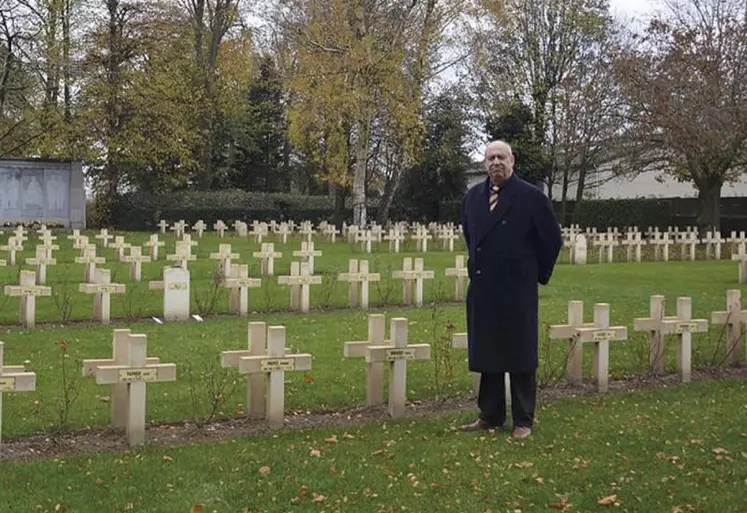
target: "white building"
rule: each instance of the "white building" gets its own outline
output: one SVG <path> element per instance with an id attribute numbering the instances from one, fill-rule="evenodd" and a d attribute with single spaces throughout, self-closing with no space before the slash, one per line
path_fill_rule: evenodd
<path id="1" fill-rule="evenodd" d="M 656 171 L 650 171 L 641 173 L 636 176 L 614 176 L 609 166 L 603 166 L 598 170 L 588 174 L 583 196 L 587 199 L 621 199 L 644 198 L 697 198 L 697 190 L 691 182 L 679 182 L 670 175 L 666 175 Z M 721 197 L 747 197 L 747 176 L 743 175 L 737 183 L 723 185 Z M 467 189 L 483 181 L 487 177 L 482 162 L 476 162 L 474 166 L 467 174 Z M 553 199 L 559 201 L 562 196 L 562 183 L 553 184 Z M 576 199 L 576 183 L 571 183 L 566 197 L 570 200 Z M 517 168 L 518 174 L 522 172 Z"/>

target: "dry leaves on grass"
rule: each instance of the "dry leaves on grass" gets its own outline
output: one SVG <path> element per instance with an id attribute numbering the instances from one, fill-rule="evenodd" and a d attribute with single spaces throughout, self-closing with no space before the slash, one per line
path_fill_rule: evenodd
<path id="1" fill-rule="evenodd" d="M 203 513 L 203 506 L 198 504 L 196 505 L 192 505 L 190 509 L 190 513 Z"/>
<path id="2" fill-rule="evenodd" d="M 549 504 L 548 507 L 551 509 L 563 511 L 567 509 L 570 505 L 569 498 L 568 496 L 565 496 L 561 497 L 559 502 L 554 502 Z"/>
<path id="3" fill-rule="evenodd" d="M 615 505 L 619 505 L 619 503 L 617 495 L 611 495 L 609 496 L 603 497 L 602 499 L 598 500 L 598 504 L 601 505 L 608 506 Z"/>

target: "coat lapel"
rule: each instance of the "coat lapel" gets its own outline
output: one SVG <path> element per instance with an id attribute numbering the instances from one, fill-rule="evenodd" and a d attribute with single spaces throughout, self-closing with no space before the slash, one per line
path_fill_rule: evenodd
<path id="1" fill-rule="evenodd" d="M 488 196 L 489 188 L 487 182 L 484 186 L 484 200 L 483 202 L 484 216 L 482 220 L 482 228 L 477 239 L 478 244 L 483 240 L 494 227 L 500 223 L 511 208 L 513 187 L 508 187 L 500 194 L 497 207 L 492 213 L 489 209 Z"/>

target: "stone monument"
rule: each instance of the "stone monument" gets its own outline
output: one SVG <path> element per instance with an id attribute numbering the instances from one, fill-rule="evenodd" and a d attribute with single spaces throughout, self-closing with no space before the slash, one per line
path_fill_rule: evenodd
<path id="1" fill-rule="evenodd" d="M 86 201 L 82 168 L 82 163 L 32 159 L 0 159 L 0 223 L 21 223 L 38 222 L 48 224 L 60 224 L 67 228 L 78 229 L 86 229 Z"/>

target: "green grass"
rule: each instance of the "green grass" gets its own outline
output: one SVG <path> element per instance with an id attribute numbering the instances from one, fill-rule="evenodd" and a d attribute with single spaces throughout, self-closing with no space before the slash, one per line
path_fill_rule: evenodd
<path id="1" fill-rule="evenodd" d="M 485 512 L 589 511 L 738 513 L 747 510 L 747 443 L 746 410 L 747 381 L 699 382 L 687 387 L 541 403 L 535 433 L 528 441 L 514 442 L 502 432 L 480 434 L 455 432 L 453 426 L 472 419 L 471 415 L 461 414 L 356 427 L 280 433 L 275 436 L 232 440 L 219 443 L 138 449 L 134 451 L 29 462 L 4 462 L 0 468 L 0 511 L 186 513 L 195 504 L 203 505 L 202 511 L 220 513 L 263 512 L 420 512 L 424 511 Z M 603 506 L 597 502 L 606 498 L 615 505 Z"/>
<path id="2" fill-rule="evenodd" d="M 228 385 L 217 415 L 222 418 L 242 415 L 244 407 L 243 378 L 234 371 L 220 370 L 220 351 L 246 348 L 246 319 L 229 316 L 207 318 L 205 323 L 190 322 L 159 325 L 152 322 L 133 323 L 121 318 L 109 326 L 50 324 L 30 331 L 8 326 L 0 337 L 5 343 L 5 362 L 12 365 L 27 362 L 27 370 L 37 372 L 37 391 L 29 394 L 6 394 L 3 435 L 21 436 L 59 429 L 101 428 L 108 423 L 110 388 L 97 385 L 92 378 L 79 378 L 82 359 L 110 357 L 113 328 L 128 328 L 148 335 L 148 354 L 178 365 L 178 382 L 149 385 L 148 421 L 167 422 L 206 417 L 211 408 L 209 385 L 211 378 Z M 562 341 L 547 342 L 546 326 L 566 322 L 568 300 L 584 300 L 587 320 L 591 320 L 594 301 L 611 303 L 611 323 L 630 327 L 630 341 L 611 343 L 610 371 L 613 378 L 648 371 L 648 335 L 631 332 L 634 317 L 647 317 L 650 294 L 665 294 L 673 314 L 677 296 L 693 297 L 693 317 L 709 319 L 712 311 L 725 309 L 726 289 L 737 288 L 735 264 L 728 261 L 681 262 L 574 266 L 559 264 L 550 287 L 541 288 L 540 310 L 541 348 L 540 378 L 544 383 L 563 377 L 566 346 Z M 361 405 L 365 397 L 364 362 L 343 359 L 343 342 L 366 339 L 366 313 L 352 310 L 315 311 L 308 316 L 280 311 L 256 312 L 248 320 L 286 326 L 288 351 L 309 352 L 314 356 L 312 372 L 305 376 L 289 372 L 286 405 L 290 410 L 315 410 Z M 421 399 L 462 394 L 469 390 L 470 380 L 466 367 L 466 352 L 447 349 L 451 333 L 465 330 L 464 306 L 460 304 L 434 303 L 420 309 L 389 305 L 374 311 L 410 319 L 410 342 L 434 344 L 434 361 L 411 363 L 408 378 L 408 399 Z M 724 327 L 712 326 L 709 333 L 693 336 L 695 366 L 716 366 L 724 360 Z M 331 272 L 342 268 L 352 255 L 349 244 L 320 245 L 325 255 L 317 260 L 317 268 Z M 434 269 L 450 292 L 454 282 L 443 277 L 443 269 L 453 264 L 454 254 L 437 252 L 425 254 L 426 268 Z M 208 282 L 216 262 L 204 260 L 192 265 L 195 274 L 203 273 L 203 282 Z M 330 295 L 330 302 L 342 307 L 348 294 L 341 284 Z M 666 350 L 666 369 L 674 372 L 675 345 L 669 339 Z M 207 237 L 200 244 L 203 254 L 217 250 L 219 240 Z M 79 393 L 73 404 L 65 406 L 64 391 L 73 388 Z M 5 317 L 14 315 L 16 300 L 12 299 L 0 310 Z M 249 243 L 231 241 L 244 258 L 249 254 Z M 585 377 L 590 376 L 591 347 L 585 349 Z M 381 253 L 368 257 L 400 262 L 402 257 Z M 64 359 L 57 345 L 65 339 L 70 353 Z M 433 301 L 436 290 L 432 285 L 425 300 Z M 146 239 L 146 234 L 132 234 L 127 240 Z M 396 284 L 392 295 L 401 298 L 400 284 Z M 162 262 L 149 269 L 153 279 Z M 155 293 L 144 304 L 161 300 Z"/>

